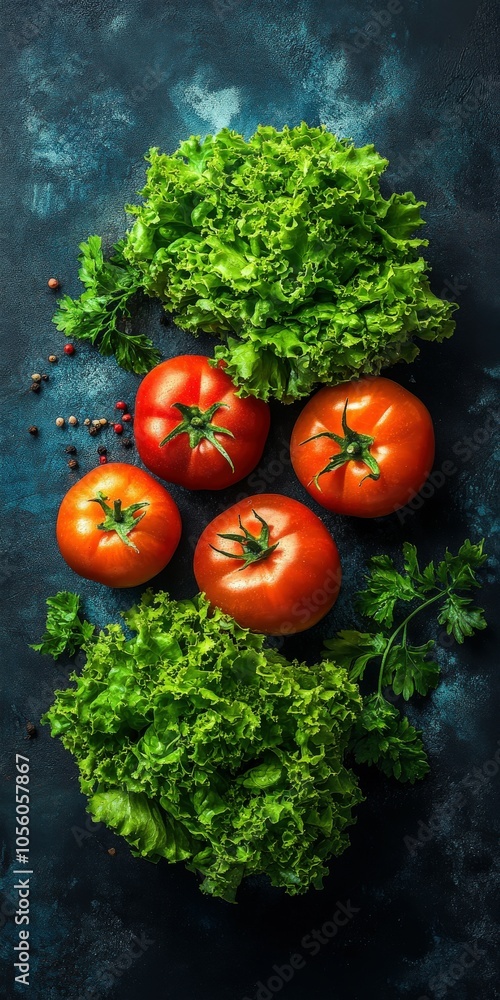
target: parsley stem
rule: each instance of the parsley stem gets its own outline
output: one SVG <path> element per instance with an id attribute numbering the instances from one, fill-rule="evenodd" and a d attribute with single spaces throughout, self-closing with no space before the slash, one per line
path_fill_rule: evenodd
<path id="1" fill-rule="evenodd" d="M 379 698 L 382 698 L 382 690 L 384 670 L 388 657 L 390 651 L 396 638 L 403 629 L 404 631 L 404 642 L 406 645 L 406 631 L 408 623 L 420 612 L 427 607 L 449 593 L 449 589 L 441 590 L 434 596 L 426 601 L 409 614 L 395 630 L 389 639 L 382 658 L 379 674 L 377 694 Z"/>

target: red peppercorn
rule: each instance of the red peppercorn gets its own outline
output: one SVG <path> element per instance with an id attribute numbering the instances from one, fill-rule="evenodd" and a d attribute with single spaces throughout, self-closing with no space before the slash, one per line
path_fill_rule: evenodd
<path id="1" fill-rule="evenodd" d="M 121 423 L 117 423 L 113 425 L 114 432 L 119 435 L 123 433 L 123 426 Z"/>
<path id="2" fill-rule="evenodd" d="M 51 277 L 53 278 L 49 278 L 47 283 L 49 288 L 55 290 L 59 288 L 60 284 L 59 280 L 57 278 Z"/>
<path id="3" fill-rule="evenodd" d="M 75 353 L 75 349 L 73 345 L 74 344 L 68 343 L 63 348 L 65 354 L 68 355 L 72 355 Z"/>
<path id="4" fill-rule="evenodd" d="M 128 413 L 124 413 L 121 419 L 122 419 L 123 422 L 128 422 L 132 421 L 132 415 Z"/>
<path id="5" fill-rule="evenodd" d="M 119 401 L 115 403 L 115 409 L 120 410 L 125 412 L 127 409 L 127 404 L 123 401 Z"/>
<path id="6" fill-rule="evenodd" d="M 106 455 L 105 454 L 101 454 L 99 458 L 99 463 L 102 465 L 106 464 L 108 460 Z"/>

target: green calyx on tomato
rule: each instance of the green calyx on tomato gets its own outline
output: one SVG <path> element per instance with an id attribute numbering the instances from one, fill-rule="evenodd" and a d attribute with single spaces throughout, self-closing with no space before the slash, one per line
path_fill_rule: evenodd
<path id="1" fill-rule="evenodd" d="M 333 455 L 325 467 L 311 479 L 320 491 L 319 478 L 323 475 L 334 470 L 352 460 L 365 463 L 369 470 L 366 476 L 360 481 L 359 486 L 367 479 L 379 480 L 380 474 L 380 469 L 377 462 L 369 450 L 374 441 L 373 437 L 359 433 L 348 426 L 347 421 L 347 413 L 348 399 L 346 399 L 342 417 L 342 428 L 344 437 L 328 431 L 321 432 L 301 442 L 301 445 L 325 436 L 335 441 L 342 451 Z"/>
<path id="2" fill-rule="evenodd" d="M 238 517 L 238 522 L 243 534 L 231 533 L 218 533 L 218 537 L 237 542 L 242 545 L 242 554 L 236 554 L 219 549 L 212 545 L 210 547 L 215 551 L 227 557 L 245 561 L 240 568 L 241 571 L 251 564 L 262 560 L 270 555 L 277 547 L 279 542 L 269 545 L 269 527 L 266 521 L 254 510 L 251 511 L 262 526 L 258 536 L 253 535 L 242 523 L 241 516 Z"/>
<path id="3" fill-rule="evenodd" d="M 198 446 L 202 440 L 207 439 L 227 461 L 234 473 L 234 465 L 229 455 L 215 435 L 224 434 L 234 438 L 233 432 L 226 428 L 212 423 L 212 419 L 216 411 L 222 407 L 226 407 L 225 403 L 217 402 L 213 403 L 205 412 L 198 405 L 188 405 L 178 402 L 171 405 L 182 413 L 183 420 L 160 442 L 160 448 L 182 433 L 188 433 L 189 444 L 192 449 Z"/>
<path id="4" fill-rule="evenodd" d="M 143 511 L 139 516 L 135 517 L 133 513 L 150 505 L 147 501 L 131 504 L 128 508 L 122 509 L 120 498 L 113 501 L 113 509 L 106 502 L 109 498 L 102 493 L 102 491 L 98 491 L 97 496 L 88 501 L 98 503 L 106 516 L 102 523 L 97 525 L 98 530 L 107 531 L 115 531 L 124 544 L 138 552 L 139 550 L 129 537 L 130 532 L 135 528 L 145 515 L 147 511 Z"/>

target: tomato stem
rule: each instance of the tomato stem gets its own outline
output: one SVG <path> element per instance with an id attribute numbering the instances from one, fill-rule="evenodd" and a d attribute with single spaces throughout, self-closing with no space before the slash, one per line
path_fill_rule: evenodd
<path id="1" fill-rule="evenodd" d="M 139 550 L 129 537 L 130 532 L 135 528 L 145 515 L 147 511 L 143 511 L 139 516 L 135 517 L 134 513 L 150 504 L 146 501 L 133 504 L 123 510 L 121 499 L 117 499 L 113 501 L 113 509 L 106 502 L 109 498 L 102 493 L 102 491 L 98 491 L 97 496 L 89 500 L 89 502 L 94 502 L 100 505 L 105 515 L 103 522 L 97 525 L 97 530 L 108 531 L 115 531 L 123 543 L 138 553 Z"/>
<path id="2" fill-rule="evenodd" d="M 321 432 L 301 442 L 301 445 L 325 436 L 335 441 L 340 446 L 340 451 L 332 456 L 326 466 L 313 477 L 310 482 L 314 482 L 320 491 L 319 479 L 322 475 L 335 470 L 351 460 L 365 463 L 369 470 L 366 476 L 360 481 L 359 486 L 368 478 L 375 480 L 380 478 L 380 469 L 377 462 L 371 453 L 370 448 L 374 441 L 373 437 L 359 433 L 348 426 L 347 421 L 347 413 L 348 399 L 346 399 L 342 417 L 342 423 L 343 437 L 328 431 Z"/>
<path id="3" fill-rule="evenodd" d="M 171 405 L 179 410 L 182 416 L 181 422 L 161 441 L 159 446 L 162 447 L 179 435 L 184 433 L 188 434 L 189 444 L 192 449 L 198 446 L 202 440 L 208 440 L 225 459 L 234 473 L 234 465 L 229 455 L 221 443 L 214 435 L 219 434 L 226 434 L 234 439 L 234 434 L 227 428 L 212 423 L 212 419 L 216 411 L 222 407 L 226 408 L 227 404 L 216 402 L 203 412 L 198 405 L 188 405 L 178 402 Z"/>
<path id="4" fill-rule="evenodd" d="M 220 554 L 233 559 L 244 560 L 243 566 L 239 567 L 240 571 L 244 569 L 249 565 L 268 557 L 277 547 L 279 542 L 269 545 L 269 527 L 266 521 L 254 510 L 251 510 L 255 517 L 262 525 L 259 535 L 253 535 L 242 523 L 240 515 L 238 518 L 238 524 L 243 534 L 231 533 L 218 533 L 218 537 L 237 542 L 242 546 L 242 554 L 236 554 L 219 549 L 212 545 L 210 547 Z"/>

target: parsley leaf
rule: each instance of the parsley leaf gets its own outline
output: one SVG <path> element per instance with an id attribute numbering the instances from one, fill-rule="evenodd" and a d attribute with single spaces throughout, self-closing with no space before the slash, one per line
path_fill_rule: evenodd
<path id="1" fill-rule="evenodd" d="M 362 679 L 367 665 L 372 659 L 382 654 L 386 647 L 387 641 L 382 633 L 370 634 L 352 630 L 343 630 L 337 633 L 337 637 L 325 640 L 325 652 L 331 655 L 333 660 L 338 664 L 348 670 L 352 679 Z"/>
<path id="2" fill-rule="evenodd" d="M 388 555 L 374 556 L 369 563 L 370 572 L 367 577 L 367 583 L 365 588 L 358 596 L 358 605 L 361 612 L 371 618 L 388 626 L 392 626 L 395 605 L 399 600 L 412 601 L 418 594 L 418 590 L 410 572 L 404 576 L 397 571 L 393 561 Z"/>
<path id="3" fill-rule="evenodd" d="M 480 585 L 475 576 L 477 570 L 483 565 L 487 558 L 483 551 L 484 539 L 479 544 L 473 544 L 467 539 L 460 548 L 456 557 L 446 550 L 444 560 L 437 566 L 436 579 L 445 587 L 457 590 L 467 590 Z"/>
<path id="4" fill-rule="evenodd" d="M 39 643 L 33 644 L 29 647 L 45 655 L 51 655 L 55 660 L 64 653 L 71 657 L 92 638 L 94 631 L 94 626 L 85 620 L 81 620 L 78 614 L 80 607 L 80 599 L 76 594 L 69 592 L 60 592 L 53 597 L 48 598 L 46 602 L 48 609 L 46 624 L 46 630 Z"/>
<path id="5" fill-rule="evenodd" d="M 424 777 L 429 770 L 427 757 L 420 734 L 398 710 L 384 699 L 375 694 L 365 700 L 361 716 L 354 727 L 350 747 L 358 763 L 376 764 L 384 774 L 404 782 L 408 781 L 412 783 Z"/>
<path id="6" fill-rule="evenodd" d="M 405 643 L 391 647 L 389 662 L 384 673 L 383 683 L 390 684 L 395 695 L 401 694 L 406 701 L 417 691 L 420 695 L 425 695 L 431 690 L 436 687 L 439 679 L 440 669 L 437 663 L 427 658 L 427 654 L 434 645 L 434 641 L 430 640 L 420 646 L 412 646 Z"/>
<path id="7" fill-rule="evenodd" d="M 432 638 L 420 645 L 411 644 L 407 637 L 412 620 L 421 612 L 440 602 L 437 620 L 460 643 L 475 631 L 486 627 L 482 609 L 472 604 L 472 599 L 460 593 L 481 586 L 476 574 L 487 558 L 483 551 L 484 541 L 474 544 L 466 540 L 455 557 L 447 549 L 444 558 L 436 567 L 432 561 L 421 571 L 415 546 L 405 542 L 402 552 L 403 572 L 399 571 L 392 559 L 385 554 L 371 559 L 365 588 L 358 596 L 358 606 L 362 612 L 380 624 L 382 630 L 372 633 L 345 630 L 325 642 L 325 651 L 347 669 L 352 680 L 362 680 L 369 664 L 378 659 L 378 678 L 377 691 L 365 704 L 365 711 L 357 724 L 358 754 L 367 754 L 363 759 L 398 777 L 405 774 L 418 774 L 423 758 L 417 753 L 414 771 L 412 767 L 417 744 L 415 732 L 409 724 L 383 696 L 383 689 L 389 687 L 397 698 L 401 694 L 406 701 L 415 693 L 426 695 L 438 684 L 440 667 L 429 655 L 435 643 Z M 394 617 L 400 601 L 414 606 L 394 629 Z M 368 740 L 360 740 L 364 726 Z M 401 760 L 397 766 L 398 744 Z"/>
<path id="8" fill-rule="evenodd" d="M 53 320 L 57 328 L 69 337 L 87 341 L 97 346 L 101 354 L 108 356 L 114 354 L 119 365 L 125 369 L 140 374 L 148 373 L 162 358 L 147 336 L 132 333 L 129 329 L 130 303 L 142 288 L 142 280 L 139 272 L 124 260 L 122 253 L 123 242 L 118 244 L 110 261 L 104 261 L 100 236 L 90 236 L 88 241 L 80 244 L 80 264 L 79 276 L 86 289 L 77 300 L 66 295 L 62 297 Z"/>
<path id="9" fill-rule="evenodd" d="M 457 642 L 463 643 L 465 637 L 472 635 L 475 630 L 481 630 L 487 627 L 482 608 L 472 606 L 472 599 L 463 597 L 450 593 L 445 600 L 438 618 L 439 624 L 445 624 L 447 633 L 453 635 Z"/>

